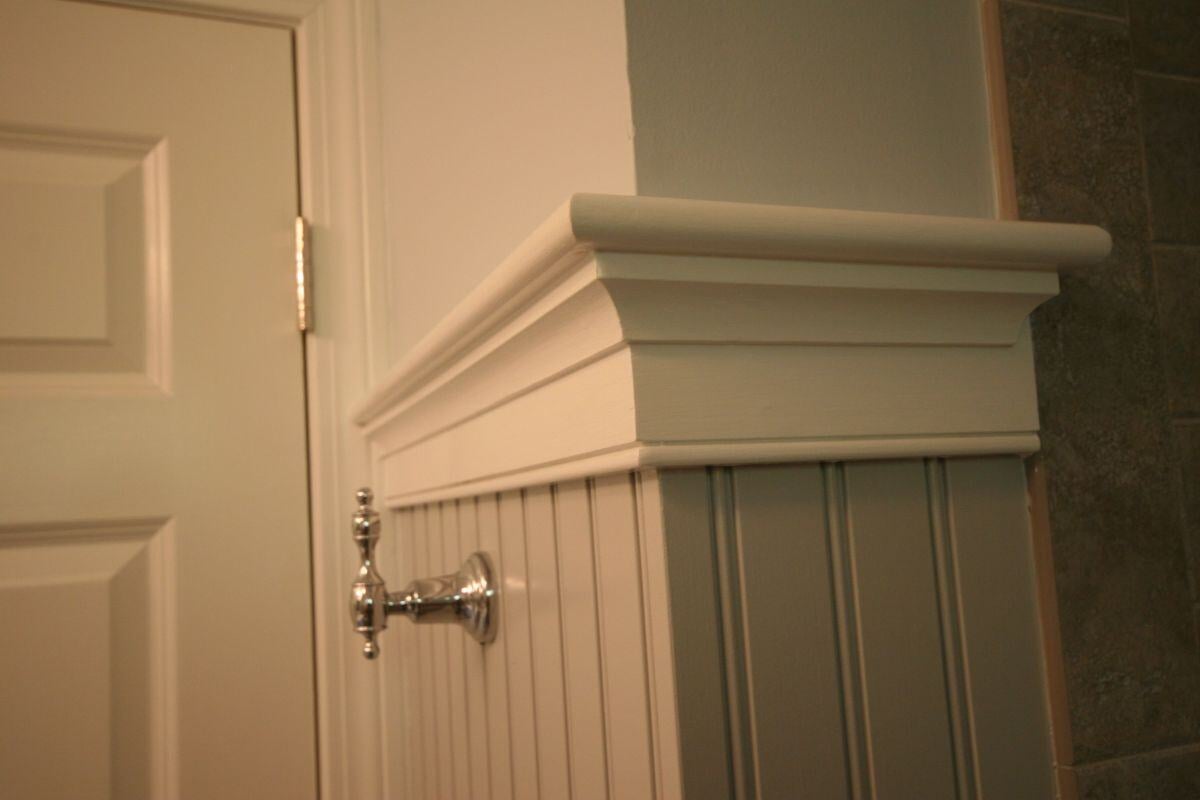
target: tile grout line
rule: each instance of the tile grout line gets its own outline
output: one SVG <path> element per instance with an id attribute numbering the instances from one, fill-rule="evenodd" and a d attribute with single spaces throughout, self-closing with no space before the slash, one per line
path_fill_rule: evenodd
<path id="1" fill-rule="evenodd" d="M 1158 248 L 1200 251 L 1200 242 L 1172 241 L 1166 239 L 1161 241 L 1149 241 L 1151 248 Z"/>
<path id="2" fill-rule="evenodd" d="M 1053 5 L 1033 0 L 1002 0 L 1003 3 L 1034 8 L 1056 13 L 1068 14 L 1122 24 L 1128 26 L 1128 19 L 1124 17 L 1057 5 Z"/>
<path id="3" fill-rule="evenodd" d="M 1200 76 L 1183 75 L 1168 73 L 1147 69 L 1139 68 L 1135 66 L 1132 70 L 1135 76 L 1187 83 L 1200 85 Z"/>
<path id="4" fill-rule="evenodd" d="M 1200 754 L 1200 740 L 1193 743 L 1123 755 L 1094 761 L 1073 764 L 1069 767 L 1075 771 L 1121 765 L 1139 759 L 1147 759 L 1168 757 L 1193 753 Z"/>
<path id="5" fill-rule="evenodd" d="M 1150 277 L 1154 311 L 1157 352 L 1162 375 L 1167 385 L 1168 399 L 1168 429 L 1174 428 L 1174 419 L 1169 409 L 1174 404 L 1171 374 L 1168 364 L 1166 349 L 1162 299 L 1160 289 L 1159 260 L 1155 251 L 1156 217 L 1150 181 L 1145 115 L 1144 93 L 1138 77 L 1140 72 L 1134 67 L 1131 71 L 1136 112 L 1136 126 L 1139 142 L 1140 163 L 1142 174 L 1142 193 L 1146 216 L 1146 242 L 1150 264 Z M 1174 511 L 1179 527 L 1179 542 L 1188 563 L 1185 576 L 1190 597 L 1194 602 L 1197 597 L 1196 575 L 1191 567 L 1193 556 L 1188 529 L 1189 524 L 1187 503 L 1184 493 L 1183 465 L 1177 441 L 1171 441 L 1176 461 L 1173 478 L 1177 495 Z M 1131 36 L 1128 41 L 1130 64 L 1135 60 Z"/>

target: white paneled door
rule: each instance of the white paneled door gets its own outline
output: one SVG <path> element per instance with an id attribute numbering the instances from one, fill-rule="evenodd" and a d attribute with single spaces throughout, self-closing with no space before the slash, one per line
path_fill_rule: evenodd
<path id="1" fill-rule="evenodd" d="M 58 0 L 4 0 L 0 5 L 0 796 L 28 800 L 112 798 L 311 798 L 315 795 L 314 719 L 302 360 L 288 269 L 297 196 L 292 47 L 288 30 Z"/>

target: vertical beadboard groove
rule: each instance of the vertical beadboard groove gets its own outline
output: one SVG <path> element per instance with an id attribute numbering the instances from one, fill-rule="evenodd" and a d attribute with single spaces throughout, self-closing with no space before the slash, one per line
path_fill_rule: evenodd
<path id="1" fill-rule="evenodd" d="M 731 757 L 729 717 L 713 505 L 709 471 L 702 467 L 657 472 L 657 490 L 645 492 L 648 501 L 656 501 L 661 519 L 665 565 L 666 604 L 671 610 L 669 635 L 675 652 L 675 711 L 678 734 L 676 764 L 680 795 L 690 798 L 731 798 L 735 782 Z M 698 702 L 696 698 L 708 698 L 708 702 Z"/>
<path id="2" fill-rule="evenodd" d="M 561 615 L 553 490 L 549 485 L 527 489 L 524 494 L 525 530 L 529 620 L 534 684 L 534 701 L 538 735 L 539 787 L 545 797 L 570 798 L 572 794 L 568 765 L 569 733 L 566 718 L 566 703 L 562 661 Z"/>
<path id="3" fill-rule="evenodd" d="M 420 691 L 421 721 L 420 730 L 424 743 L 423 790 L 422 797 L 429 798 L 435 796 L 438 785 L 440 764 L 438 737 L 436 731 L 437 717 L 436 700 L 434 689 L 434 675 L 436 668 L 432 631 L 429 627 L 414 627 L 413 643 L 420 657 L 418 686 Z M 416 509 L 416 518 L 414 526 L 414 577 L 429 574 L 430 567 L 429 552 L 429 522 L 430 510 L 427 505 Z"/>
<path id="4" fill-rule="evenodd" d="M 1055 791 L 1046 678 L 1039 627 L 1035 562 L 1025 471 L 1019 459 L 1011 457 L 953 459 L 943 463 L 948 532 L 961 634 L 961 658 L 972 737 L 974 778 L 980 797 L 1051 798 Z"/>
<path id="5" fill-rule="evenodd" d="M 466 659 L 465 644 L 467 639 L 464 632 L 453 626 L 444 626 L 447 658 L 446 673 L 449 698 L 449 710 L 448 725 L 452 744 L 453 796 L 459 800 L 471 800 L 469 780 L 472 764 L 471 744 L 467 722 L 465 664 Z M 449 500 L 441 503 L 442 561 L 441 575 L 456 572 L 464 557 L 459 548 L 460 531 L 457 500 Z"/>
<path id="6" fill-rule="evenodd" d="M 420 754 L 414 728 L 420 718 L 414 708 L 416 675 L 412 667 L 415 663 L 416 649 L 411 646 L 410 632 L 398 625 L 390 625 L 388 630 L 398 629 L 392 635 L 382 637 L 381 646 L 390 653 L 390 658 L 379 661 L 377 668 L 382 671 L 380 702 L 384 710 L 383 719 L 398 720 L 399 724 L 381 725 L 381 750 L 384 754 L 383 781 L 385 797 L 418 797 L 417 773 L 420 768 Z M 384 521 L 384 533 L 378 552 L 378 567 L 383 575 L 404 575 L 411 569 L 411 555 L 413 543 L 413 508 L 398 510 Z"/>
<path id="7" fill-rule="evenodd" d="M 464 666 L 464 696 L 466 700 L 468 735 L 468 797 L 472 800 L 491 800 L 490 777 L 490 760 L 488 708 L 485 695 L 486 685 L 483 648 L 464 635 L 460 637 L 463 646 Z M 460 561 L 471 553 L 481 549 L 478 531 L 477 502 L 475 498 L 464 498 L 456 503 L 459 536 L 458 547 Z"/>
<path id="8" fill-rule="evenodd" d="M 514 792 L 522 800 L 539 797 L 538 733 L 534 702 L 534 677 L 528 589 L 528 570 L 526 556 L 524 502 L 522 491 L 508 491 L 500 495 L 500 538 L 501 556 L 505 565 L 502 590 L 506 598 L 502 605 L 504 617 L 503 622 L 507 636 L 508 704 L 512 737 L 513 780 Z"/>
<path id="9" fill-rule="evenodd" d="M 449 629 L 445 626 L 434 626 L 429 629 L 430 647 L 433 660 L 433 685 L 436 717 L 433 721 L 437 743 L 438 762 L 437 783 L 439 800 L 451 800 L 453 796 L 455 741 L 453 736 L 449 679 Z M 421 575 L 439 575 L 445 572 L 443 545 L 443 520 L 441 503 L 429 505 L 427 546 L 428 570 Z"/>
<path id="10" fill-rule="evenodd" d="M 404 539 L 393 560 L 402 577 L 449 572 L 475 548 L 492 555 L 501 587 L 499 636 L 492 646 L 477 649 L 457 629 L 400 624 L 385 696 L 391 714 L 404 713 L 408 722 L 387 741 L 388 753 L 406 774 L 388 773 L 388 792 L 414 798 L 601 800 L 801 796 L 878 800 L 900 795 L 963 800 L 1017 796 L 1046 800 L 1047 777 L 1038 771 L 1046 713 L 1033 695 L 1040 684 L 1031 560 L 1019 461 L 994 458 L 808 465 L 755 465 L 625 473 L 414 507 L 391 518 Z M 995 579 L 1025 594 L 997 596 Z"/>
<path id="11" fill-rule="evenodd" d="M 930 800 L 948 800 L 957 794 L 943 663 L 936 582 L 932 560 L 926 475 L 922 461 L 856 462 L 845 467 L 849 541 L 859 624 L 859 653 L 863 679 L 872 786 L 878 798 L 917 796 Z"/>
<path id="12" fill-rule="evenodd" d="M 746 532 L 739 506 L 737 470 L 727 467 L 722 470 L 727 491 L 732 540 L 727 551 L 730 557 L 731 591 L 735 592 L 738 634 L 735 638 L 736 646 L 741 656 L 741 701 L 745 710 L 746 748 L 749 752 L 748 783 L 750 796 L 762 798 L 763 780 L 761 760 L 762 743 L 760 739 L 755 679 L 757 674 L 753 661 L 752 624 L 747 594 L 749 590 L 748 581 L 755 578 L 746 574 Z"/>
<path id="13" fill-rule="evenodd" d="M 660 757 L 657 747 L 659 742 L 657 708 L 655 697 L 654 669 L 655 665 L 652 631 L 653 627 L 649 604 L 650 590 L 648 584 L 644 523 L 643 517 L 644 509 L 638 476 L 629 472 L 627 487 L 632 501 L 634 546 L 636 555 L 634 560 L 639 593 L 638 602 L 641 610 L 642 634 L 642 644 L 644 656 L 644 688 L 646 699 L 646 714 L 649 733 L 649 762 L 653 783 L 652 797 L 662 798 L 662 776 L 658 765 Z"/>
<path id="14" fill-rule="evenodd" d="M 641 556 L 646 615 L 650 694 L 652 718 L 652 741 L 654 748 L 656 789 L 661 800 L 681 800 L 683 793 L 681 767 L 677 665 L 671 608 L 662 488 L 657 471 L 648 470 L 634 475 L 641 539 Z M 711 527 L 706 519 L 699 529 L 706 531 Z M 686 668 L 693 669 L 696 665 L 689 660 Z M 704 501 L 702 510 L 707 511 L 708 503 Z"/>
<path id="15" fill-rule="evenodd" d="M 638 543 L 636 498 L 631 476 L 625 473 L 597 478 L 594 483 L 597 574 L 603 593 L 601 605 L 604 633 L 603 659 L 610 725 L 621 734 L 609 738 L 610 786 L 615 797 L 655 798 L 654 757 L 649 708 L 649 687 L 645 648 L 644 603 L 641 588 L 641 567 Z"/>
<path id="16" fill-rule="evenodd" d="M 959 800 L 982 800 L 977 782 L 974 727 L 967 688 L 960 609 L 958 599 L 953 536 L 949 536 L 950 524 L 944 459 L 926 459 L 925 464 L 930 522 L 931 540 L 937 588 L 947 700 L 949 710 L 956 784 Z"/>
<path id="17" fill-rule="evenodd" d="M 860 648 L 860 631 L 854 574 L 848 538 L 848 517 L 844 470 L 841 464 L 826 463 L 821 466 L 824 491 L 829 560 L 828 566 L 833 594 L 838 659 L 840 664 L 839 682 L 841 691 L 846 772 L 852 800 L 866 800 L 875 796 L 871 777 L 865 696 Z"/>
<path id="18" fill-rule="evenodd" d="M 651 748 L 650 757 L 654 782 L 654 797 L 663 798 L 662 774 L 658 766 L 661 757 L 658 751 L 659 737 L 659 723 L 655 689 L 655 652 L 650 604 L 651 591 L 648 582 L 645 522 L 645 507 L 640 478 L 637 473 L 629 473 L 629 489 L 634 499 L 635 519 L 634 530 L 636 539 L 638 582 L 641 598 L 643 645 L 645 656 L 645 676 L 647 703 L 647 714 Z"/>
<path id="19" fill-rule="evenodd" d="M 563 655 L 567 716 L 570 733 L 569 762 L 572 788 L 578 800 L 604 800 L 609 797 L 606 714 L 601 660 L 600 619 L 594 556 L 595 547 L 589 486 L 585 480 L 560 484 L 555 490 L 555 521 L 562 615 Z"/>
<path id="20" fill-rule="evenodd" d="M 756 785 L 759 796 L 768 798 L 792 795 L 845 798 L 848 792 L 843 732 L 845 728 L 837 652 L 836 616 L 829 567 L 830 556 L 824 481 L 817 465 L 767 465 L 735 467 L 732 474 L 740 574 L 741 604 Z M 779 732 L 788 731 L 805 746 L 798 748 Z"/>
<path id="21" fill-rule="evenodd" d="M 400 638 L 401 656 L 406 673 L 405 710 L 407 737 L 407 753 L 403 762 L 407 765 L 406 785 L 411 798 L 419 798 L 425 793 L 427 782 L 425 774 L 425 751 L 428 746 L 425 737 L 421 735 L 419 669 L 420 655 L 417 643 L 417 632 L 407 626 Z M 402 571 L 399 575 L 416 575 L 416 549 L 418 545 L 415 524 L 416 510 L 409 510 L 406 535 L 399 545 L 407 555 L 398 566 Z"/>
<path id="22" fill-rule="evenodd" d="M 433 717 L 426 721 L 426 728 L 437 745 L 434 750 L 437 754 L 437 768 L 432 774 L 437 777 L 433 782 L 439 800 L 450 800 L 454 794 L 454 744 L 450 731 L 450 696 L 449 687 L 446 683 L 446 658 L 450 654 L 446 644 L 446 632 L 443 626 L 425 626 L 425 645 L 430 653 L 431 680 L 429 685 L 433 698 Z M 421 577 L 442 574 L 442 505 L 435 503 L 426 507 L 425 571 L 420 573 Z"/>
<path id="23" fill-rule="evenodd" d="M 555 579 L 552 588 L 557 620 L 558 668 L 558 688 L 561 695 L 561 711 L 564 736 L 563 768 L 565 772 L 569 798 L 575 800 L 577 793 L 574 773 L 571 767 L 571 753 L 573 752 L 572 733 L 569 716 L 570 703 L 566 635 L 566 618 L 564 602 L 564 581 L 561 567 L 559 517 L 559 487 L 553 484 L 549 487 L 550 499 L 550 510 L 549 543 L 552 554 L 551 563 Z"/>
<path id="24" fill-rule="evenodd" d="M 379 666 L 380 672 L 378 701 L 380 705 L 379 748 L 383 758 L 381 766 L 381 784 L 384 797 L 396 794 L 395 787 L 406 771 L 405 761 L 408 756 L 403 742 L 407 728 L 403 724 L 394 728 L 387 724 L 389 719 L 405 720 L 403 704 L 398 700 L 403 694 L 404 671 L 393 669 L 394 664 L 385 662 Z M 409 510 L 405 509 L 388 514 L 381 514 L 381 523 L 384 529 L 396 533 L 391 548 L 380 542 L 376 550 L 376 567 L 385 574 L 400 567 L 400 549 L 396 544 L 403 541 L 408 532 L 407 517 Z"/>
<path id="25" fill-rule="evenodd" d="M 512 729 L 508 695 L 508 631 L 506 623 L 507 595 L 504 590 L 506 565 L 503 558 L 500 536 L 499 497 L 495 493 L 477 498 L 476 502 L 477 522 L 480 549 L 492 555 L 497 573 L 494 577 L 501 588 L 499 595 L 500 630 L 494 643 L 484 649 L 484 676 L 488 709 L 489 785 L 493 800 L 512 800 L 516 796 L 514 760 L 512 750 Z"/>
<path id="26" fill-rule="evenodd" d="M 608 672 L 608 662 L 605 656 L 608 650 L 605 619 L 602 610 L 605 604 L 603 585 L 600 574 L 599 544 L 598 540 L 599 524 L 595 483 L 594 479 L 588 479 L 586 483 L 588 496 L 588 509 L 590 517 L 590 526 L 593 533 L 591 538 L 592 550 L 591 558 L 597 603 L 597 623 L 603 714 L 606 720 L 612 720 L 612 710 L 610 694 L 608 688 L 610 680 Z M 614 776 L 614 748 L 611 725 L 605 725 L 605 736 L 606 781 L 610 794 L 615 783 Z"/>
<path id="27" fill-rule="evenodd" d="M 405 696 L 409 702 L 405 714 L 411 748 L 407 758 L 410 775 L 409 790 L 411 798 L 421 798 L 425 796 L 429 782 L 427 775 L 427 751 L 430 746 L 426 737 L 420 734 L 422 727 L 421 698 L 424 694 L 421 678 L 424 658 L 418 643 L 418 631 L 410 627 L 401 635 L 401 644 L 404 648 L 404 663 L 410 676 L 408 680 L 409 688 Z M 408 557 L 402 567 L 407 571 L 403 575 L 418 575 L 417 549 L 420 544 L 417 528 L 417 515 L 424 512 L 420 509 L 411 509 L 407 534 L 403 545 Z"/>
<path id="28" fill-rule="evenodd" d="M 725 468 L 710 469 L 710 491 L 713 498 L 713 520 L 720 604 L 720 621 L 728 714 L 730 757 L 733 778 L 733 797 L 737 800 L 748 800 L 757 796 L 754 775 L 752 744 L 750 740 L 751 723 L 748 717 L 748 691 L 743 652 L 744 642 L 736 545 L 736 522 L 734 516 L 734 500 L 729 470 Z"/>

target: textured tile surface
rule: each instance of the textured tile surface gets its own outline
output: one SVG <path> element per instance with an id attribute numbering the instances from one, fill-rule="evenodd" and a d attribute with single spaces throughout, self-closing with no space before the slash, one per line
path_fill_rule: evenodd
<path id="1" fill-rule="evenodd" d="M 1127 11 L 1127 0 L 1031 0 L 1033 2 L 1046 7 L 1088 12 L 1125 18 Z"/>
<path id="2" fill-rule="evenodd" d="M 1124 759 L 1099 765 L 1079 768 L 1077 772 L 1080 800 L 1195 800 L 1200 797 L 1200 748 L 1190 747 Z"/>
<path id="3" fill-rule="evenodd" d="M 1200 247 L 1160 246 L 1154 246 L 1153 252 L 1162 335 L 1162 347 L 1172 411 L 1177 416 L 1200 416 Z"/>
<path id="4" fill-rule="evenodd" d="M 1145 141 L 1146 167 L 1154 241 L 1200 244 L 1200 82 L 1141 76 L 1138 81 Z M 1196 12 L 1200 16 L 1200 3 Z"/>
<path id="5" fill-rule="evenodd" d="M 1099 223 L 1114 235 L 1114 253 L 1100 268 L 1063 278 L 1063 293 L 1033 316 L 1038 384 L 1062 631 L 1076 763 L 1130 754 L 1189 741 L 1200 735 L 1200 661 L 1193 643 L 1191 602 L 1182 550 L 1182 516 L 1176 456 L 1159 337 L 1157 306 L 1149 248 L 1140 133 L 1127 26 L 1119 22 L 1014 3 L 1002 5 L 1002 21 L 1018 198 L 1022 219 Z"/>
<path id="6" fill-rule="evenodd" d="M 1129 0 L 1129 15 L 1135 62 L 1137 68 L 1175 75 L 1200 76 L 1200 9 L 1195 0 Z"/>
<path id="7" fill-rule="evenodd" d="M 1185 546 L 1189 567 L 1193 602 L 1200 603 L 1200 422 L 1194 421 L 1187 423 L 1177 424 L 1176 428 L 1180 454 L 1183 490 L 1186 503 L 1185 512 L 1185 522 L 1187 529 Z M 1200 638 L 1200 616 L 1196 616 L 1193 621 L 1197 626 L 1196 633 Z M 1200 612 L 1200 605 L 1194 605 L 1194 613 Z M 1200 640 L 1196 643 L 1200 648 Z"/>
<path id="8" fill-rule="evenodd" d="M 1127 27 L 1117 22 L 1014 3 L 1003 3 L 1001 20 L 1014 156 L 1021 216 L 1030 219 L 1092 222 L 1107 227 L 1116 238 L 1145 238 L 1146 226 L 1141 144 Z"/>

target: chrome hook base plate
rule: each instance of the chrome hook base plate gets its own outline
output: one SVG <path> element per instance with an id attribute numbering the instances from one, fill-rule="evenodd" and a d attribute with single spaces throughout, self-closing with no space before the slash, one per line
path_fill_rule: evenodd
<path id="1" fill-rule="evenodd" d="M 471 553 L 457 573 L 412 581 L 402 592 L 387 595 L 386 615 L 403 614 L 415 623 L 421 624 L 458 622 L 477 643 L 485 644 L 495 639 L 498 622 L 498 592 L 493 578 L 494 572 L 489 558 L 484 552 Z"/>
<path id="2" fill-rule="evenodd" d="M 496 635 L 498 616 L 498 592 L 493 580 L 494 573 L 487 555 L 476 551 L 468 557 L 457 574 L 460 590 L 459 594 L 460 622 L 467 631 L 478 643 L 485 644 L 493 641 Z"/>

